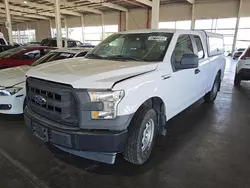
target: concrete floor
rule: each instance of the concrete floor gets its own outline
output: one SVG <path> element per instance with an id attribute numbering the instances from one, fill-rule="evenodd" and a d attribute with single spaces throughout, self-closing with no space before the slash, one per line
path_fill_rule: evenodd
<path id="1" fill-rule="evenodd" d="M 250 107 L 250 83 L 244 82 L 240 88 L 234 88 L 233 84 L 235 61 L 228 60 L 226 69 L 226 73 L 221 90 L 214 105 L 208 104 L 204 104 L 199 101 L 176 117 L 171 120 L 168 124 L 169 129 L 167 137 L 159 137 L 151 159 L 148 163 L 140 167 L 131 165 L 124 161 L 120 155 L 114 165 L 106 165 L 71 156 L 52 147 L 48 147 L 39 140 L 32 136 L 23 123 L 22 117 L 18 116 L 0 116 L 0 187 L 6 188 L 23 187 L 29 188 L 34 187 L 57 187 L 64 188 L 68 187 L 103 188 L 117 187 L 126 188 L 142 187 L 147 188 L 157 187 L 172 188 L 250 188 L 250 152 L 249 148 L 250 138 L 250 117 L 249 113 Z"/>

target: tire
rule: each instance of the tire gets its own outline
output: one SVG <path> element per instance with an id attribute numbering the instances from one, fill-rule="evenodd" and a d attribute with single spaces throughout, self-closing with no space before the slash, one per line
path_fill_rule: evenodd
<path id="1" fill-rule="evenodd" d="M 213 103 L 215 100 L 217 96 L 218 92 L 220 89 L 221 81 L 219 72 L 216 77 L 212 88 L 210 92 L 207 93 L 204 97 L 204 101 L 207 103 Z"/>
<path id="2" fill-rule="evenodd" d="M 241 83 L 241 76 L 239 74 L 235 74 L 234 82 L 234 86 L 239 86 Z"/>
<path id="3" fill-rule="evenodd" d="M 128 129 L 129 135 L 128 134 L 128 139 L 123 153 L 125 160 L 129 161 L 129 162 L 137 165 L 141 165 L 147 161 L 151 154 L 157 130 L 157 116 L 155 110 L 148 107 L 141 107 L 138 112 L 137 111 L 133 118 Z M 152 134 L 148 134 L 147 131 L 151 133 Z"/>

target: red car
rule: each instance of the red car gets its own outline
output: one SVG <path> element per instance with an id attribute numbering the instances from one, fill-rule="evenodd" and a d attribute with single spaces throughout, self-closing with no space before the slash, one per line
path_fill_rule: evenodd
<path id="1" fill-rule="evenodd" d="M 21 47 L 14 48 L 0 53 L 0 69 L 18 66 L 25 65 L 29 65 L 44 55 L 51 50 L 56 49 L 55 47 L 41 46 L 19 46 Z"/>

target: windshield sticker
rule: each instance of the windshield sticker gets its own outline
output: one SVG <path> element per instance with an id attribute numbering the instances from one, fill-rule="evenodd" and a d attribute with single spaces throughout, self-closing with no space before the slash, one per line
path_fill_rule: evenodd
<path id="1" fill-rule="evenodd" d="M 149 40 L 163 41 L 166 41 L 167 39 L 167 37 L 163 36 L 149 36 L 148 39 Z"/>

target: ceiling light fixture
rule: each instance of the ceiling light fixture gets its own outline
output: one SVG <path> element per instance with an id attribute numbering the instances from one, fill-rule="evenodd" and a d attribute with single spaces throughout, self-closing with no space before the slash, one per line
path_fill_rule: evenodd
<path id="1" fill-rule="evenodd" d="M 24 1 L 24 4 L 27 4 L 27 1 Z"/>

